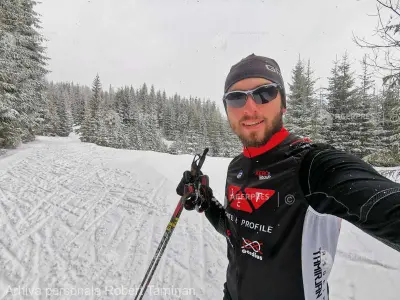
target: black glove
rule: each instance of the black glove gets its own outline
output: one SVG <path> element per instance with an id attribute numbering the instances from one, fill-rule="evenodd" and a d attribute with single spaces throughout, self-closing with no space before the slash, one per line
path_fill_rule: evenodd
<path id="1" fill-rule="evenodd" d="M 186 184 L 193 184 L 195 180 L 196 179 L 192 176 L 190 171 L 185 171 L 183 174 L 182 178 L 176 189 L 176 191 L 179 196 L 183 196 L 185 191 L 184 189 Z M 201 173 L 198 175 L 203 175 L 203 174 L 200 169 L 199 173 Z"/>
<path id="2" fill-rule="evenodd" d="M 202 212 L 208 209 L 210 205 L 210 202 L 213 196 L 213 192 L 209 185 L 209 178 L 207 175 L 203 175 L 201 171 L 199 177 L 195 178 L 191 175 L 190 171 L 185 171 L 181 180 L 176 189 L 177 194 L 181 196 L 181 200 L 186 210 L 191 210 L 195 209 L 199 212 Z"/>

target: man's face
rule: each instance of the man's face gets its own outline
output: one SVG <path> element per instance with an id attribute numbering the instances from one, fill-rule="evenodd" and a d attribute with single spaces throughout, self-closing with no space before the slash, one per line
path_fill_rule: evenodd
<path id="1" fill-rule="evenodd" d="M 241 140 L 244 146 L 249 147 L 259 147 L 265 144 L 276 132 L 280 131 L 283 125 L 282 117 L 283 113 L 283 109 L 281 106 L 281 96 L 278 92 L 277 98 L 266 104 L 256 104 L 251 95 L 248 96 L 246 104 L 241 108 L 235 108 L 227 106 L 227 114 L 230 125 L 233 131 Z M 261 78 L 248 78 L 235 83 L 228 91 L 239 90 L 249 90 L 265 84 L 271 83 L 271 81 Z"/>

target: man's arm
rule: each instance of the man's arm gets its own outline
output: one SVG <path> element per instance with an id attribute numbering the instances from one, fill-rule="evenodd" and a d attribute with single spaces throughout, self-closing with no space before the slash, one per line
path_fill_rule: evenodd
<path id="1" fill-rule="evenodd" d="M 367 233 L 400 252 L 400 184 L 392 181 L 381 175 L 370 165 L 354 155 L 333 148 L 329 146 L 321 147 L 317 145 L 308 150 L 301 164 L 299 176 L 300 184 L 308 202 L 318 213 L 334 215 L 348 221 Z"/>
<path id="2" fill-rule="evenodd" d="M 205 212 L 205 214 L 207 218 L 212 225 L 218 232 L 224 236 L 226 236 L 226 230 L 225 217 L 226 219 L 225 210 L 221 203 L 215 198 L 213 196 L 210 202 L 210 206 Z"/>

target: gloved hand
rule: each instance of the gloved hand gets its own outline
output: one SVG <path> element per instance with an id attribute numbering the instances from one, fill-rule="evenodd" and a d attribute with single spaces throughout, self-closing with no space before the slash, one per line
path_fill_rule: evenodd
<path id="1" fill-rule="evenodd" d="M 197 181 L 191 174 L 190 171 L 185 171 L 181 180 L 176 189 L 177 194 L 181 196 L 181 200 L 186 210 L 193 210 L 195 209 L 199 212 L 203 212 L 209 208 L 211 200 L 213 196 L 213 192 L 209 185 L 209 178 L 206 174 L 205 176 L 200 170 L 200 174 Z"/>

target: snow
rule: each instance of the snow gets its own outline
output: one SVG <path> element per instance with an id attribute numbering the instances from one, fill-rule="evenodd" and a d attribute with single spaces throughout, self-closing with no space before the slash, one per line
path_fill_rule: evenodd
<path id="1" fill-rule="evenodd" d="M 178 200 L 175 189 L 184 171 L 190 166 L 193 155 L 173 155 L 148 151 L 120 150 L 81 142 L 73 132 L 68 138 L 52 137 L 38 137 L 36 141 L 7 152 L 0 160 L 0 299 L 43 299 L 47 292 L 50 299 L 133 299 L 134 292 L 141 282 Z M 225 239 L 217 233 L 202 214 L 184 211 L 156 271 L 144 299 L 222 299 L 222 290 L 227 264 Z M 330 278 L 331 300 L 352 299 L 399 299 L 400 254 L 343 221 L 338 252 Z M 217 198 L 223 201 L 226 170 L 231 159 L 207 157 L 202 170 L 210 176 L 210 183 Z"/>
<path id="2" fill-rule="evenodd" d="M 164 138 L 162 138 L 162 141 L 169 149 L 171 146 L 175 141 L 171 141 Z"/>

